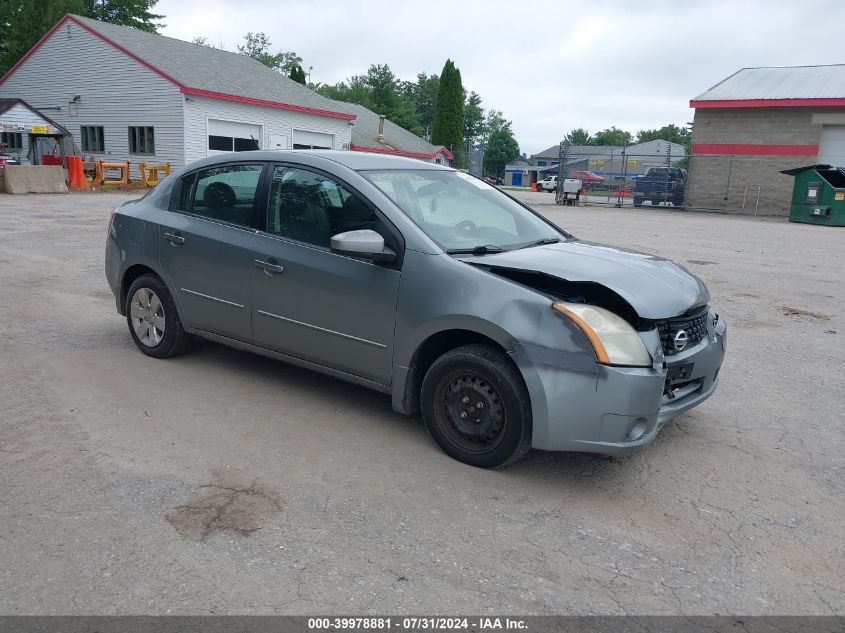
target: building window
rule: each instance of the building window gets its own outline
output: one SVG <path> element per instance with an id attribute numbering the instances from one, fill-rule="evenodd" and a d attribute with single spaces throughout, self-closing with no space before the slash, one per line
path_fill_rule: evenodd
<path id="1" fill-rule="evenodd" d="M 332 149 L 327 146 L 303 144 L 299 143 L 293 143 L 293 149 Z"/>
<path id="2" fill-rule="evenodd" d="M 22 141 L 23 137 L 22 133 L 18 132 L 2 132 L 0 135 L 0 144 L 9 150 L 23 150 L 23 145 Z"/>
<path id="3" fill-rule="evenodd" d="M 155 154 L 154 133 L 154 128 L 149 126 L 131 126 L 128 128 L 129 154 L 142 154 L 151 155 Z"/>
<path id="4" fill-rule="evenodd" d="M 208 140 L 208 149 L 214 151 L 235 152 L 256 150 L 260 149 L 257 139 L 251 138 L 245 138 L 213 135 L 209 135 Z"/>
<path id="5" fill-rule="evenodd" d="M 81 146 L 83 152 L 105 153 L 104 136 L 104 128 L 101 126 L 81 126 L 80 130 L 81 134 Z"/>

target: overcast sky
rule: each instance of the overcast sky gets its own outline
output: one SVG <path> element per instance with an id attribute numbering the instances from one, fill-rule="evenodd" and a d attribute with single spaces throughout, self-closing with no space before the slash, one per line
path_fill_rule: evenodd
<path id="1" fill-rule="evenodd" d="M 845 23 L 845 0 L 731 0 L 541 1 L 455 0 L 161 0 L 155 9 L 165 15 L 163 34 L 187 40 L 200 35 L 232 51 L 246 32 L 265 31 L 275 50 L 293 50 L 303 58 L 306 72 L 313 65 L 311 81 L 333 83 L 366 71 L 370 64 L 386 62 L 401 79 L 413 80 L 418 72 L 439 73 L 447 57 L 455 61 L 461 72 L 465 88 L 480 93 L 485 107 L 501 110 L 512 123 L 521 151 L 532 154 L 557 143 L 567 131 L 578 126 L 594 131 L 613 125 L 631 131 L 690 121 L 689 100 L 741 67 L 845 63 L 841 26 Z"/>

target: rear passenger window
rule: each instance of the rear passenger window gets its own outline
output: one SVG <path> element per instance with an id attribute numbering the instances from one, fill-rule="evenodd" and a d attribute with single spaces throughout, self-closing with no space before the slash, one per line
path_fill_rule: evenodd
<path id="1" fill-rule="evenodd" d="M 181 186 L 179 205 L 181 211 L 216 220 L 244 226 L 253 226 L 256 196 L 263 168 L 263 165 L 226 165 L 198 171 L 183 178 Z"/>

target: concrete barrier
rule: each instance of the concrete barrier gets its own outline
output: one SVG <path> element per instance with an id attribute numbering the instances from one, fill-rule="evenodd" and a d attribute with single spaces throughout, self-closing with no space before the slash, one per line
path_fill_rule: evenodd
<path id="1" fill-rule="evenodd" d="M 6 192 L 12 194 L 41 193 L 68 193 L 63 167 L 59 165 L 54 166 L 38 165 L 7 165 L 5 169 L 5 184 Z"/>

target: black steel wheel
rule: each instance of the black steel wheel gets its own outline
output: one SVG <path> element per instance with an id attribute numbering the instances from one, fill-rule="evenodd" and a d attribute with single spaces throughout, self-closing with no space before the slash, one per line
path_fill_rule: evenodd
<path id="1" fill-rule="evenodd" d="M 492 346 L 482 345 L 469 345 L 448 352 L 434 362 L 425 376 L 421 396 L 423 418 L 431 435 L 444 451 L 455 459 L 474 466 L 488 468 L 503 466 L 519 459 L 530 447 L 531 424 L 530 399 L 521 376 L 506 355 Z"/>

